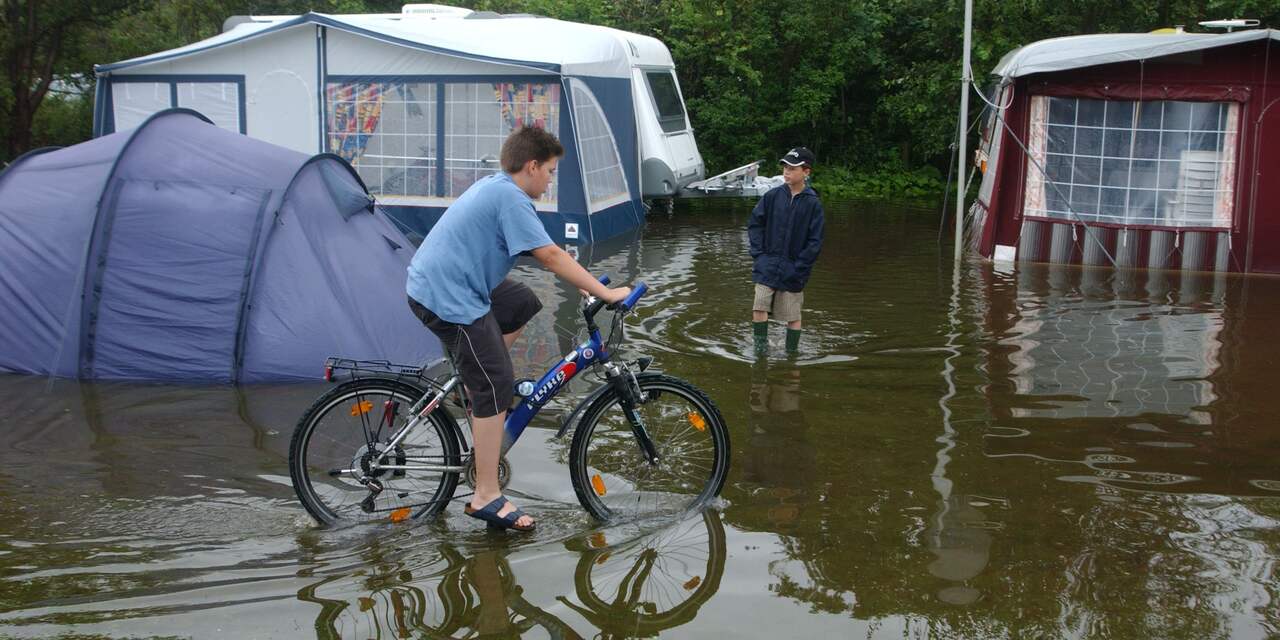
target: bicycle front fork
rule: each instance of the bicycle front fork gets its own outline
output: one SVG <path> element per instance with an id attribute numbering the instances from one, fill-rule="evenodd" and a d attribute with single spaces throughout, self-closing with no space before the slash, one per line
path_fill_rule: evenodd
<path id="1" fill-rule="evenodd" d="M 642 419 L 637 410 L 638 405 L 643 404 L 647 401 L 634 374 L 628 368 L 611 362 L 605 365 L 606 377 L 618 394 L 623 411 L 630 424 L 634 436 L 643 456 L 651 466 L 658 466 L 659 458 L 655 445 L 649 435 Z"/>

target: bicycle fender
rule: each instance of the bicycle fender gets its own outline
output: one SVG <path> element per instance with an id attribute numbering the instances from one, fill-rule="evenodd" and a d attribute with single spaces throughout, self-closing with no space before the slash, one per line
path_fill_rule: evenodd
<path id="1" fill-rule="evenodd" d="M 585 407 L 589 406 L 597 399 L 612 387 L 607 383 L 599 386 L 583 399 L 565 419 L 558 430 L 554 437 L 558 439 L 563 437 Z"/>

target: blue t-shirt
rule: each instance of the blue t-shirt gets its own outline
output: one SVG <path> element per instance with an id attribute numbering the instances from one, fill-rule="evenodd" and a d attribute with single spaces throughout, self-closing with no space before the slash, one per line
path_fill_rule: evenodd
<path id="1" fill-rule="evenodd" d="M 508 174 L 501 172 L 480 179 L 451 205 L 428 234 L 414 256 L 408 269 L 407 294 L 442 319 L 457 324 L 470 324 L 490 311 L 490 292 L 506 277 L 520 253 L 553 243 L 538 217 L 531 199 L 514 182 Z"/>

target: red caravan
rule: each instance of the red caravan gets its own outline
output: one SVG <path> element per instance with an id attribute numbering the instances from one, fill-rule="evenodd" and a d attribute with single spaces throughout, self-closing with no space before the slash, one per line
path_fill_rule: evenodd
<path id="1" fill-rule="evenodd" d="M 1008 53 L 992 73 L 998 78 L 976 159 L 984 178 L 969 229 L 969 246 L 985 257 L 1008 260 L 1205 271 L 1280 273 L 1280 64 L 1280 32 L 1267 29 L 1221 34 L 1104 34 L 1043 40 Z"/>

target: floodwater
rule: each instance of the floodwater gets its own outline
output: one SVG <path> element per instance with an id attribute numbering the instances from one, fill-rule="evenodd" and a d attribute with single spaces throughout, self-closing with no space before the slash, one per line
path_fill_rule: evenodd
<path id="1" fill-rule="evenodd" d="M 1029 266 L 1012 269 L 975 261 L 953 268 L 949 240 L 937 241 L 938 214 L 875 203 L 828 203 L 828 241 L 806 293 L 805 334 L 799 356 L 787 357 L 778 324 L 767 359 L 751 354 L 749 265 L 744 234 L 750 202 L 707 202 L 652 217 L 643 234 L 583 251 L 593 270 L 649 281 L 654 290 L 630 322 L 629 345 L 668 372 L 693 380 L 717 401 L 732 431 L 732 468 L 719 509 L 682 521 L 598 527 L 579 509 L 569 484 L 565 443 L 551 439 L 555 416 L 541 418 L 512 452 L 514 498 L 541 522 L 534 536 L 491 534 L 452 506 L 438 521 L 326 530 L 314 528 L 292 494 L 285 460 L 293 422 L 326 385 L 203 387 L 0 378 L 0 637 L 515 637 L 868 637 L 1264 638 L 1280 636 L 1280 394 L 1278 388 L 1280 279 Z M 541 270 L 522 265 L 517 276 L 537 289 L 548 304 L 516 348 L 517 369 L 532 375 L 569 349 L 579 328 L 574 293 Z"/>

